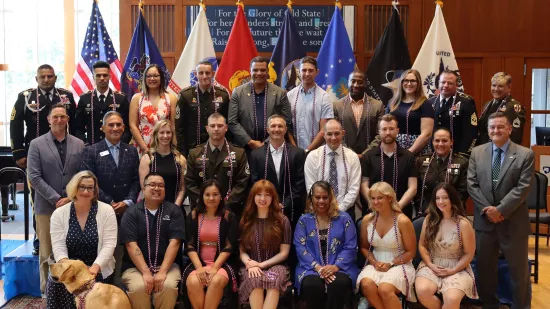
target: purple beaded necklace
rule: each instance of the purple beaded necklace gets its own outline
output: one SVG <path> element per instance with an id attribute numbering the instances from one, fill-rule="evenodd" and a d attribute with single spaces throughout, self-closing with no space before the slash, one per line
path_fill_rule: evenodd
<path id="1" fill-rule="evenodd" d="M 282 201 L 283 207 L 285 207 L 284 202 L 286 194 L 286 183 L 288 182 L 289 186 L 289 190 L 291 201 L 291 220 L 293 220 L 294 215 L 293 198 L 292 185 L 291 180 L 289 160 L 288 155 L 288 150 L 285 142 L 282 146 L 283 148 L 284 161 L 283 176 L 284 176 L 283 183 L 283 190 Z M 269 141 L 266 145 L 266 151 L 264 169 L 264 180 L 267 180 L 267 172 L 268 164 L 270 149 L 270 145 Z"/>
<path id="2" fill-rule="evenodd" d="M 315 133 L 315 125 L 316 121 L 315 119 L 316 99 L 316 86 L 317 88 L 316 84 L 312 89 L 313 93 L 313 100 L 312 115 L 311 136 L 311 141 L 312 143 L 315 137 L 314 131 Z M 305 91 L 302 84 L 300 87 L 297 92 L 296 98 L 294 104 L 293 117 L 294 115 L 294 127 L 296 131 L 298 130 L 297 121 L 297 108 L 298 100 L 301 90 L 304 90 L 304 97 L 305 95 Z"/>
<path id="3" fill-rule="evenodd" d="M 196 145 L 200 145 L 201 143 L 200 139 L 201 137 L 201 110 L 199 94 L 199 86 L 197 83 L 196 92 L 196 97 L 198 106 L 197 109 L 197 114 L 196 141 Z M 212 102 L 216 101 L 215 88 L 212 84 L 211 90 L 213 95 L 213 99 Z M 214 111 L 217 112 L 219 105 L 217 102 L 215 102 Z"/>
<path id="4" fill-rule="evenodd" d="M 436 153 L 434 152 L 428 162 L 428 166 L 425 173 L 424 173 L 421 190 L 421 198 L 420 202 L 419 213 L 422 214 L 423 212 L 423 206 L 425 186 L 427 177 L 429 170 L 430 165 L 434 158 Z M 446 171 L 445 176 L 445 181 L 446 183 L 450 183 L 450 175 L 449 171 L 452 159 L 452 149 L 451 147 L 451 151 L 449 154 L 449 159 L 448 159 Z"/>
<path id="5" fill-rule="evenodd" d="M 394 190 L 398 191 L 397 190 L 397 186 L 398 164 L 397 155 L 398 157 L 397 150 L 397 145 L 396 143 L 394 150 L 393 157 L 394 155 L 394 162 L 393 177 L 392 182 Z M 381 165 L 381 181 L 384 181 L 384 174 L 385 170 L 384 165 L 384 153 L 382 147 L 380 147 Z"/>
<path id="6" fill-rule="evenodd" d="M 349 175 L 346 161 L 345 150 L 343 146 L 341 146 L 342 148 L 342 154 L 344 169 L 346 177 L 346 184 L 345 191 L 344 195 L 348 193 L 349 183 Z M 328 146 L 325 145 L 323 148 L 323 152 L 322 169 L 322 174 L 321 179 L 324 180 L 325 178 L 325 172 L 326 154 L 326 150 Z"/>
<path id="7" fill-rule="evenodd" d="M 363 102 L 366 102 L 366 105 L 363 107 L 366 108 L 366 120 L 367 126 L 366 133 L 366 143 L 367 147 L 369 145 L 371 140 L 370 129 L 370 109 L 371 105 L 370 101 L 365 93 L 363 97 Z M 344 100 L 343 102 L 342 115 L 340 120 L 342 128 L 346 128 L 344 126 L 344 115 L 346 108 L 346 103 L 348 103 L 352 104 L 351 101 L 352 100 L 351 95 L 348 95 Z M 353 115 L 353 118 L 356 124 L 355 118 L 355 115 Z M 346 136 L 344 134 L 344 141 L 346 140 Z M 360 130 L 359 126 L 357 130 Z"/>
<path id="8" fill-rule="evenodd" d="M 146 229 L 147 241 L 149 268 L 152 274 L 156 274 L 159 270 L 158 263 L 158 252 L 160 236 L 161 225 L 163 209 L 163 204 L 159 207 L 158 212 L 158 216 L 156 222 L 156 239 L 155 248 L 154 263 L 151 257 L 151 248 L 150 229 L 149 225 L 148 212 L 147 208 L 144 202 L 144 209 L 146 225 Z"/>
<path id="9" fill-rule="evenodd" d="M 91 111 L 91 118 L 90 116 L 91 127 L 92 137 L 90 145 L 95 143 L 95 132 L 94 113 L 94 104 L 93 97 L 94 99 L 94 94 L 97 90 L 98 89 L 94 89 L 91 93 L 90 105 Z M 111 95 L 113 100 L 113 104 L 112 111 L 116 111 L 116 104 L 114 92 L 111 92 Z M 109 92 L 110 88 L 108 91 Z"/>
<path id="10" fill-rule="evenodd" d="M 330 243 L 330 234 L 332 222 L 331 218 L 329 216 L 329 224 L 327 230 L 326 247 L 326 251 L 324 256 L 323 253 L 321 243 L 320 228 L 319 221 L 317 215 L 313 217 L 315 218 L 316 230 L 317 237 L 318 243 L 318 248 L 321 259 L 321 265 L 324 266 L 328 265 L 329 261 Z M 325 293 L 327 290 L 327 285 L 325 281 Z"/>
<path id="11" fill-rule="evenodd" d="M 258 123 L 256 107 L 256 94 L 253 83 L 251 83 L 251 89 L 253 100 L 254 125 L 254 136 L 255 140 L 258 140 L 259 136 L 258 127 Z M 264 129 L 263 136 L 262 140 L 264 140 L 266 135 L 267 123 L 267 106 L 268 88 L 268 84 L 270 83 L 266 83 L 264 90 L 264 106 L 263 110 L 264 114 Z"/>
<path id="12" fill-rule="evenodd" d="M 260 245 L 259 230 L 259 219 L 256 223 L 255 233 L 255 237 L 257 254 L 257 261 L 259 262 L 263 262 L 267 260 L 268 260 L 269 256 L 271 256 L 272 252 L 270 248 L 265 248 L 264 253 L 262 257 Z M 274 272 L 270 270 L 269 270 L 265 272 L 265 274 L 266 278 L 270 280 L 275 280 L 276 279 L 278 275 Z"/>

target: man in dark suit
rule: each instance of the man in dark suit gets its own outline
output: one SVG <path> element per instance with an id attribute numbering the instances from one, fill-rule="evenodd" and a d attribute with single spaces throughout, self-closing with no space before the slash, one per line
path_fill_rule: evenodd
<path id="1" fill-rule="evenodd" d="M 515 143 L 521 145 L 523 135 L 524 127 L 526 120 L 525 113 L 525 109 L 520 102 L 511 97 L 512 78 L 508 73 L 502 72 L 498 72 L 491 78 L 491 92 L 493 99 L 485 104 L 478 122 L 479 126 L 479 135 L 476 144 L 481 145 L 490 141 L 487 126 L 489 115 L 497 111 L 503 112 L 509 119 L 512 124 L 512 132 L 510 139 Z"/>
<path id="2" fill-rule="evenodd" d="M 109 84 L 111 76 L 109 63 L 102 61 L 97 61 L 93 66 L 93 71 L 96 88 L 81 95 L 76 113 L 75 136 L 81 139 L 88 145 L 94 144 L 104 139 L 105 135 L 101 130 L 103 117 L 108 111 L 118 111 L 122 116 L 124 121 L 125 129 L 121 140 L 125 143 L 129 143 L 132 137 L 129 128 L 128 117 L 129 109 L 129 105 L 126 94 L 110 89 Z"/>
<path id="3" fill-rule="evenodd" d="M 489 135 L 492 141 L 474 148 L 470 157 L 467 180 L 468 191 L 474 202 L 474 227 L 476 231 L 478 275 L 476 279 L 480 298 L 484 309 L 499 308 L 499 303 L 496 293 L 498 282 L 498 266 L 499 248 L 508 262 L 513 300 L 512 309 L 530 308 L 531 294 L 531 287 L 530 276 L 528 269 L 528 237 L 531 233 L 529 215 L 526 200 L 533 177 L 534 171 L 534 154 L 532 150 L 516 144 L 510 140 L 512 125 L 506 115 L 500 111 L 490 115 L 488 121 Z"/>
<path id="4" fill-rule="evenodd" d="M 366 152 L 372 148 L 379 146 L 381 141 L 377 126 L 380 119 L 384 114 L 384 107 L 382 102 L 366 95 L 365 86 L 365 74 L 358 69 L 349 74 L 348 86 L 349 90 L 349 95 L 334 103 L 334 114 L 337 119 L 341 121 L 345 134 L 343 144 L 357 153 L 360 160 Z"/>
<path id="5" fill-rule="evenodd" d="M 295 144 L 292 134 L 291 108 L 285 90 L 273 84 L 267 82 L 268 76 L 268 59 L 261 57 L 256 57 L 251 60 L 251 73 L 252 81 L 245 84 L 234 89 L 229 106 L 228 118 L 229 128 L 233 136 L 233 143 L 250 151 L 263 146 L 264 141 L 268 136 L 266 131 L 267 127 L 267 120 L 271 115 L 276 114 L 283 116 L 286 120 L 289 131 L 290 142 Z"/>
<path id="6" fill-rule="evenodd" d="M 433 132 L 437 131 L 441 127 L 447 127 L 452 133 L 452 138 L 454 141 L 453 149 L 454 153 L 460 153 L 468 156 L 475 144 L 478 131 L 477 127 L 478 121 L 475 102 L 473 98 L 466 94 L 457 92 L 458 80 L 457 72 L 446 70 L 439 75 L 439 95 L 433 97 L 429 99 L 435 111 L 434 125 Z"/>
<path id="7" fill-rule="evenodd" d="M 203 182 L 209 179 L 215 179 L 219 181 L 222 187 L 222 196 L 226 198 L 225 206 L 239 216 L 242 212 L 242 205 L 246 199 L 248 186 L 249 182 L 250 170 L 244 149 L 227 142 L 225 135 L 228 129 L 225 118 L 219 113 L 214 113 L 208 117 L 208 125 L 207 130 L 209 137 L 207 142 L 198 146 L 190 151 L 187 160 L 187 169 L 185 177 L 186 190 L 189 196 L 191 208 L 195 208 L 200 197 L 200 190 Z"/>
<path id="8" fill-rule="evenodd" d="M 272 115 L 268 120 L 268 129 L 269 139 L 263 146 L 252 151 L 250 155 L 249 161 L 251 173 L 251 182 L 254 183 L 259 180 L 265 179 L 273 183 L 278 193 L 279 199 L 283 205 L 285 214 L 291 223 L 293 228 L 300 216 L 304 211 L 305 182 L 304 173 L 305 154 L 304 150 L 285 141 L 285 135 L 287 131 L 286 121 L 281 115 Z"/>
<path id="9" fill-rule="evenodd" d="M 120 142 L 125 128 L 122 116 L 117 111 L 109 111 L 104 115 L 102 129 L 105 134 L 105 139 L 99 142 L 85 148 L 82 155 L 82 162 L 79 170 L 88 170 L 93 172 L 96 176 L 98 180 L 99 190 L 99 200 L 112 205 L 119 221 L 127 207 L 133 206 L 137 199 L 140 188 L 138 171 L 139 167 L 139 161 L 136 148 L 128 144 Z M 115 250 L 115 257 L 116 261 L 115 272 L 115 283 L 120 283 L 121 262 L 123 253 L 123 246 L 119 245 Z"/>
<path id="10" fill-rule="evenodd" d="M 45 292 L 49 269 L 48 264 L 49 257 L 52 253 L 52 247 L 50 235 L 50 218 L 55 209 L 70 202 L 65 191 L 66 186 L 79 169 L 84 143 L 74 136 L 70 135 L 66 132 L 69 118 L 64 104 L 55 104 L 50 110 L 47 119 L 52 128 L 49 132 L 31 141 L 28 156 L 28 178 L 35 191 L 34 207 L 36 215 L 36 232 L 40 240 L 39 246 L 40 280 L 41 293 Z"/>

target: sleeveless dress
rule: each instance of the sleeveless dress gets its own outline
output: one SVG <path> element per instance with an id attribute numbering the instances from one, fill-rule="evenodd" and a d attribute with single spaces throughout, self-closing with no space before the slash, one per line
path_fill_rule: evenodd
<path id="1" fill-rule="evenodd" d="M 359 290 L 360 282 L 363 278 L 368 278 L 374 281 L 378 287 L 382 283 L 388 283 L 394 286 L 405 295 L 407 293 L 407 300 L 415 302 L 416 298 L 414 291 L 415 271 L 412 261 L 402 265 L 396 265 L 385 272 L 378 271 L 370 264 L 364 267 L 357 279 L 357 290 Z M 374 220 L 371 220 L 367 227 L 368 238 L 370 242 L 372 232 L 374 235 L 371 245 L 373 248 L 373 252 L 375 259 L 381 262 L 388 263 L 399 255 L 398 245 L 396 241 L 395 230 L 393 226 L 382 238 L 374 228 L 373 224 Z M 403 243 L 399 227 L 397 229 L 399 242 L 403 251 Z M 404 266 L 409 284 L 409 291 L 406 293 L 407 286 L 403 270 Z M 404 214 L 398 214 L 397 221 L 399 217 Z"/>
<path id="2" fill-rule="evenodd" d="M 463 291 L 468 298 L 474 299 L 478 298 L 473 271 L 470 265 L 462 271 L 447 277 L 439 277 L 422 261 L 418 267 L 416 277 L 425 277 L 437 285 L 439 293 L 443 293 L 449 289 L 458 289 Z M 434 241 L 434 246 L 430 253 L 433 263 L 441 267 L 448 268 L 454 268 L 462 256 L 463 252 L 457 228 L 450 232 L 442 233 L 441 228 L 438 232 Z"/>
<path id="3" fill-rule="evenodd" d="M 258 288 L 279 290 L 281 294 L 291 285 L 289 269 L 284 263 L 282 264 L 274 265 L 268 269 L 264 269 L 264 276 L 256 278 L 249 278 L 246 267 L 242 267 L 239 272 L 240 283 L 239 292 L 239 300 L 241 304 L 248 303 L 249 296 L 254 289 Z M 261 262 L 268 260 L 279 253 L 279 251 L 273 252 L 270 249 L 267 253 L 265 250 L 260 249 L 262 257 L 258 258 L 258 253 L 256 248 L 252 248 L 251 252 L 247 252 L 251 259 Z M 283 231 L 282 244 L 286 244 L 291 245 L 292 241 L 292 236 L 290 222 L 286 217 L 283 217 Z M 264 231 L 265 219 L 258 219 L 258 238 L 262 240 Z"/>
<path id="4" fill-rule="evenodd" d="M 206 263 L 205 269 L 210 269 L 213 263 L 214 265 L 217 248 L 218 236 L 219 230 L 217 224 L 217 219 L 207 219 L 205 218 L 202 225 L 200 232 L 200 256 L 202 260 Z M 229 280 L 229 276 L 224 268 L 220 268 L 217 272 L 218 275 L 221 275 Z M 190 274 L 190 276 L 196 275 L 196 270 L 193 270 Z"/>
<path id="5" fill-rule="evenodd" d="M 168 94 L 165 94 L 158 102 L 157 108 L 154 107 L 148 97 L 142 95 L 139 104 L 138 112 L 139 126 L 139 130 L 142 137 L 147 147 L 150 147 L 151 139 L 152 141 L 153 130 L 156 124 L 160 121 L 165 119 L 170 120 L 170 101 Z M 135 143 L 134 143 L 141 158 L 142 152 L 139 146 Z"/>
<path id="6" fill-rule="evenodd" d="M 99 240 L 96 217 L 98 209 L 98 204 L 94 203 L 90 210 L 86 221 L 84 230 L 82 230 L 77 218 L 74 204 L 70 205 L 71 208 L 66 243 L 68 255 L 69 259 L 77 259 L 83 261 L 88 267 L 92 266 L 97 256 L 97 249 Z M 77 308 L 75 302 L 75 296 L 68 292 L 63 283 L 53 281 L 49 275 L 47 286 L 47 309 L 55 309 L 64 308 L 68 309 Z M 96 282 L 108 283 L 111 284 L 114 274 L 104 280 L 100 271 L 96 277 Z"/>
<path id="7" fill-rule="evenodd" d="M 178 181 L 181 181 L 184 176 L 184 171 L 186 167 L 183 167 L 183 172 L 181 166 L 175 162 L 173 153 L 164 156 L 158 153 L 154 153 L 151 157 L 150 167 L 150 171 L 160 174 L 163 178 L 165 182 L 165 200 L 174 203 L 177 195 L 177 190 L 179 186 Z"/>

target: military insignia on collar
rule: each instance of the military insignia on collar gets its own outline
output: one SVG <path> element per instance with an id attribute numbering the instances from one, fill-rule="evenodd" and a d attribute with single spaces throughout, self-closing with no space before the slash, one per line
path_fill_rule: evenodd
<path id="1" fill-rule="evenodd" d="M 180 119 L 180 106 L 178 105 L 177 104 L 176 109 L 175 119 Z"/>
<path id="2" fill-rule="evenodd" d="M 513 121 L 513 127 L 516 128 L 520 128 L 521 123 L 519 118 L 515 118 Z"/>
<path id="3" fill-rule="evenodd" d="M 520 104 L 514 104 L 514 109 L 516 113 L 522 112 L 521 111 L 522 108 Z"/>
<path id="4" fill-rule="evenodd" d="M 507 108 L 506 107 L 504 104 L 500 109 L 500 111 L 505 112 Z"/>
<path id="5" fill-rule="evenodd" d="M 471 125 L 476 126 L 477 126 L 477 124 L 478 120 L 475 111 L 473 114 L 472 112 L 471 119 Z"/>

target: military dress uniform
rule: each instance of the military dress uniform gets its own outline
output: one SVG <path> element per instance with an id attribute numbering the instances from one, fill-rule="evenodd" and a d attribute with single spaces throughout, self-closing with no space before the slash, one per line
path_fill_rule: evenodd
<path id="1" fill-rule="evenodd" d="M 465 155 L 469 155 L 475 144 L 478 131 L 478 120 L 476 112 L 476 105 L 474 99 L 469 95 L 462 93 L 458 93 L 451 97 L 441 106 L 441 96 L 436 96 L 429 99 L 435 112 L 433 133 L 441 127 L 445 127 L 451 130 L 453 134 L 454 145 L 453 148 L 455 153 L 461 153 Z M 453 125 L 451 129 L 451 114 L 453 121 Z"/>
<path id="2" fill-rule="evenodd" d="M 206 142 L 209 137 L 205 127 L 207 126 L 207 120 L 210 115 L 217 111 L 225 117 L 227 123 L 229 101 L 230 101 L 229 93 L 223 88 L 214 85 L 214 92 L 211 88 L 203 92 L 196 86 L 189 86 L 181 91 L 176 107 L 176 113 L 175 120 L 177 143 L 179 150 L 185 155 L 198 145 Z M 200 138 L 197 143 L 197 126 L 199 126 L 200 134 Z M 226 134 L 226 138 L 231 141 L 229 130 Z M 200 112 L 200 125 L 198 122 L 198 115 Z"/>
<path id="3" fill-rule="evenodd" d="M 75 117 L 76 105 L 72 93 L 66 89 L 60 88 L 52 88 L 48 99 L 40 88 L 30 88 L 20 93 L 12 110 L 10 121 L 10 131 L 11 145 L 14 161 L 27 157 L 27 153 L 31 140 L 50 131 L 50 127 L 47 118 L 51 106 L 60 103 L 64 104 L 67 109 L 67 113 L 70 118 L 68 125 L 70 134 L 74 135 L 75 129 Z"/>
<path id="4" fill-rule="evenodd" d="M 247 195 L 247 188 L 250 175 L 250 170 L 244 149 L 233 145 L 229 144 L 230 152 L 227 151 L 227 145 L 224 144 L 221 151 L 217 154 L 213 152 L 209 143 L 205 143 L 191 150 L 187 158 L 187 169 L 185 177 L 185 182 L 190 202 L 192 208 L 196 207 L 200 197 L 200 191 L 203 181 L 210 179 L 215 179 L 219 181 L 222 187 L 222 198 L 226 197 L 225 206 L 236 214 L 240 216 L 242 209 L 242 205 L 246 199 Z M 229 196 L 226 194 L 231 190 Z"/>
<path id="5" fill-rule="evenodd" d="M 120 92 L 109 89 L 106 97 L 102 98 L 95 89 L 81 95 L 76 113 L 76 117 L 77 121 L 75 125 L 76 127 L 75 135 L 89 145 L 96 143 L 104 139 L 105 135 L 101 128 L 104 115 L 110 111 L 117 111 L 122 115 L 125 128 L 121 141 L 128 144 L 132 138 L 129 127 L 129 103 L 125 94 Z M 93 96 L 93 106 L 90 102 Z"/>
<path id="6" fill-rule="evenodd" d="M 522 143 L 523 131 L 526 120 L 525 113 L 525 108 L 517 101 L 510 96 L 508 96 L 500 101 L 493 99 L 485 104 L 479 119 L 479 136 L 475 145 L 481 145 L 490 141 L 488 133 L 488 119 L 491 114 L 495 112 L 500 111 L 504 113 L 512 124 L 512 132 L 509 138 L 515 143 L 521 145 Z"/>
<path id="7" fill-rule="evenodd" d="M 469 159 L 462 155 L 453 153 L 452 160 L 449 165 L 448 156 L 444 159 L 438 158 L 436 154 L 430 153 L 428 154 L 419 156 L 416 160 L 418 175 L 418 187 L 417 194 L 415 198 L 415 204 L 418 211 L 421 207 L 424 213 L 428 207 L 433 191 L 437 184 L 445 181 L 448 175 L 449 182 L 457 191 L 461 200 L 464 204 L 468 197 L 467 186 L 467 174 Z"/>

